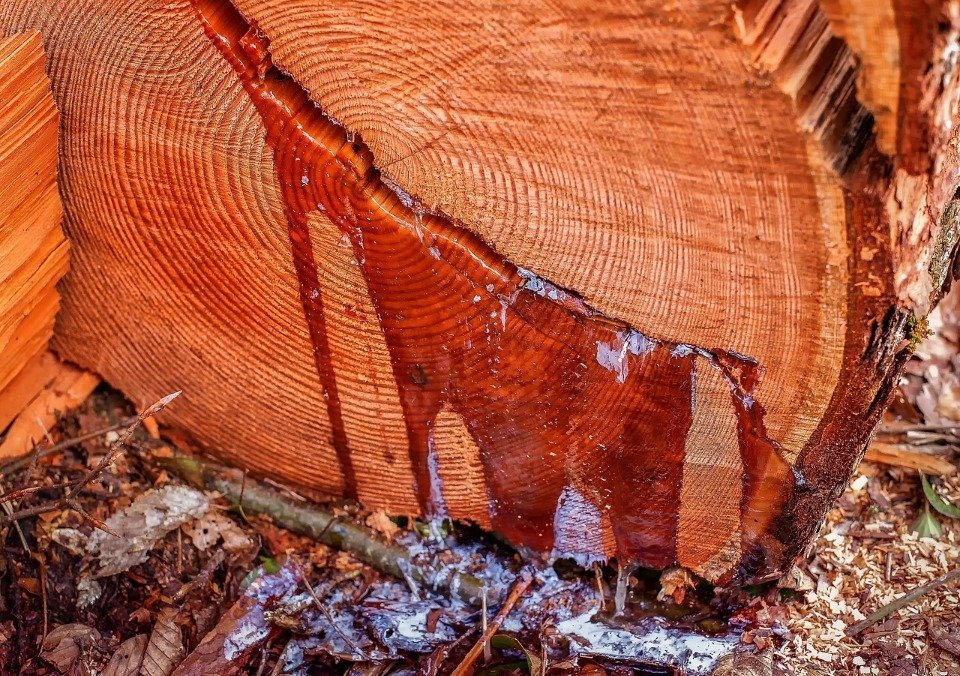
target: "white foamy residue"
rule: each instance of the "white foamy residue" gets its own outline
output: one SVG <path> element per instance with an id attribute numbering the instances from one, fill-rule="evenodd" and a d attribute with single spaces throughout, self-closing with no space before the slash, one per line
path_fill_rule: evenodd
<path id="1" fill-rule="evenodd" d="M 643 632 L 634 632 L 608 625 L 593 619 L 593 610 L 583 614 L 560 622 L 557 626 L 559 633 L 565 636 L 574 636 L 584 640 L 582 645 L 577 640 L 571 641 L 571 649 L 584 656 L 623 660 L 648 661 L 679 667 L 685 675 L 710 674 L 719 659 L 733 650 L 738 641 L 737 636 L 715 637 L 704 636 L 687 631 L 672 630 L 652 620 Z"/>
<path id="2" fill-rule="evenodd" d="M 233 661 L 249 648 L 260 643 L 268 637 L 271 630 L 265 621 L 261 618 L 259 622 L 249 620 L 241 621 L 235 629 L 224 639 L 224 656 L 227 661 Z"/>
<path id="3" fill-rule="evenodd" d="M 624 383 L 629 373 L 629 355 L 640 356 L 651 352 L 655 346 L 655 342 L 636 330 L 631 329 L 624 331 L 619 331 L 614 340 L 610 342 L 598 341 L 596 358 L 598 363 L 608 370 L 617 374 L 617 383 Z"/>
<path id="4" fill-rule="evenodd" d="M 415 640 L 422 640 L 427 633 L 427 624 L 429 609 L 426 608 L 414 614 L 400 617 L 396 624 L 396 630 L 399 635 L 405 638 Z"/>

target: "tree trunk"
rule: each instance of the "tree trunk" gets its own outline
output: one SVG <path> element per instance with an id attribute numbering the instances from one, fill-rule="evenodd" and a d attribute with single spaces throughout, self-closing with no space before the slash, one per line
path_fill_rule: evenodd
<path id="1" fill-rule="evenodd" d="M 948 280 L 958 231 L 950 204 L 958 185 L 954 125 L 957 99 L 956 34 L 944 7 L 913 0 L 879 0 L 868 15 L 852 0 L 760 0 L 732 7 L 726 0 L 595 2 L 368 3 L 362 0 L 189 0 L 166 5 L 140 0 L 6 0 L 0 8 L 0 32 L 41 31 L 62 123 L 60 179 L 67 234 L 75 248 L 54 347 L 144 404 L 176 388 L 185 392 L 165 420 L 194 443 L 255 471 L 314 491 L 341 494 L 390 511 L 471 520 L 521 546 L 587 561 L 610 558 L 657 567 L 679 564 L 715 582 L 777 574 L 806 545 L 860 456 L 926 314 Z"/>

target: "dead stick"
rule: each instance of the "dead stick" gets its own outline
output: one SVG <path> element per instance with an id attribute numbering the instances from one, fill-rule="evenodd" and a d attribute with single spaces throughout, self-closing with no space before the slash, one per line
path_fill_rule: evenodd
<path id="1" fill-rule="evenodd" d="M 848 628 L 845 633 L 851 637 L 857 636 L 865 630 L 884 619 L 896 611 L 910 604 L 929 592 L 954 580 L 960 578 L 960 568 L 956 568 L 946 574 L 914 589 L 903 596 L 887 604 L 868 616 L 862 621 Z"/>
<path id="2" fill-rule="evenodd" d="M 86 433 L 60 442 L 47 448 L 40 446 L 28 456 L 15 459 L 0 466 L 0 474 L 6 475 L 29 466 L 39 459 L 70 448 L 83 442 L 103 436 L 111 432 L 119 430 L 129 426 L 139 418 L 134 416 L 110 426 Z"/>
<path id="3" fill-rule="evenodd" d="M 178 391 L 164 397 L 149 407 L 136 418 L 119 436 L 110 446 L 107 453 L 95 467 L 87 471 L 80 480 L 57 501 L 36 506 L 5 515 L 0 515 L 0 525 L 60 509 L 70 507 L 92 522 L 98 528 L 111 534 L 104 524 L 87 513 L 77 504 L 75 498 L 84 487 L 99 476 L 116 458 L 142 421 L 158 413 L 182 393 Z"/>
<path id="4" fill-rule="evenodd" d="M 347 634 L 341 628 L 325 605 L 316 593 L 305 572 L 297 559 L 291 559 L 316 607 L 324 616 L 332 627 L 350 649 L 360 656 L 362 660 L 368 661 L 369 659 L 365 651 L 355 644 Z"/>
<path id="5" fill-rule="evenodd" d="M 452 672 L 450 676 L 464 676 L 472 672 L 474 663 L 483 652 L 484 647 L 498 630 L 517 602 L 526 591 L 534 579 L 531 570 L 524 568 L 513 584 L 502 606 L 481 637 L 474 645 L 464 658 L 460 665 Z"/>
<path id="6" fill-rule="evenodd" d="M 451 574 L 440 564 L 419 565 L 412 561 L 411 553 L 405 548 L 386 542 L 371 529 L 313 504 L 293 501 L 281 492 L 249 478 L 243 481 L 239 472 L 208 464 L 194 457 L 178 455 L 173 457 L 156 457 L 155 462 L 200 489 L 217 491 L 231 503 L 241 506 L 245 513 L 265 515 L 284 528 L 312 538 L 334 548 L 348 552 L 363 562 L 397 579 L 404 580 L 408 576 L 418 583 L 459 598 L 471 604 L 478 604 L 483 592 L 483 582 L 470 574 L 456 572 Z"/>

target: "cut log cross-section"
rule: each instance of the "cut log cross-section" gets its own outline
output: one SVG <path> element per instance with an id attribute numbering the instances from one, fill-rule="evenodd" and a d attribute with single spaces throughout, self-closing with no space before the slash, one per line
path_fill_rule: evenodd
<path id="1" fill-rule="evenodd" d="M 657 568 L 680 564 L 715 582 L 777 573 L 806 543 L 861 453 L 909 348 L 910 334 L 947 282 L 957 232 L 948 206 L 956 190 L 954 28 L 938 4 L 891 2 L 868 16 L 840 1 L 693 2 L 674 8 L 659 2 L 431 4 L 252 0 L 197 0 L 175 3 L 12 0 L 0 8 L 0 31 L 40 30 L 50 57 L 49 73 L 63 117 L 61 170 L 66 232 L 76 249 L 55 344 L 63 356 L 98 372 L 141 404 L 182 388 L 183 401 L 167 418 L 173 433 L 248 468 L 309 490 L 344 495 L 389 511 L 474 521 L 525 547 L 586 562 L 612 557 Z M 880 52 L 865 36 L 890 36 Z"/>

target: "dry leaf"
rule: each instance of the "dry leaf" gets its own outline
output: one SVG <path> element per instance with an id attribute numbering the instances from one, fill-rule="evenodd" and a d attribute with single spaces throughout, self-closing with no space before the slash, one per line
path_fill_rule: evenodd
<path id="1" fill-rule="evenodd" d="M 89 554 L 96 554 L 100 564 L 94 574 L 95 579 L 117 574 L 145 561 L 156 541 L 189 520 L 205 515 L 209 507 L 209 500 L 203 493 L 186 486 L 166 486 L 143 494 L 128 507 L 110 517 L 105 524 L 119 537 L 97 530 L 89 538 L 86 549 Z"/>
<path id="2" fill-rule="evenodd" d="M 84 624 L 65 624 L 55 628 L 45 636 L 41 645 L 40 657 L 55 667 L 62 673 L 69 673 L 75 670 L 77 661 L 86 649 L 100 641 L 101 635 L 97 630 Z"/>
<path id="3" fill-rule="evenodd" d="M 253 542 L 241 528 L 230 518 L 217 511 L 210 511 L 200 518 L 185 524 L 181 527 L 184 533 L 188 536 L 199 551 L 205 551 L 222 539 L 223 549 L 227 552 L 232 553 L 246 550 L 252 546 Z"/>
<path id="4" fill-rule="evenodd" d="M 661 601 L 671 598 L 676 604 L 682 604 L 687 590 L 695 588 L 695 584 L 692 577 L 688 571 L 679 567 L 675 567 L 664 570 L 660 577 L 660 582 L 661 588 L 656 598 Z"/>
<path id="5" fill-rule="evenodd" d="M 139 675 L 148 641 L 147 634 L 140 634 L 124 641 L 114 653 L 101 676 L 135 676 Z"/>
<path id="6" fill-rule="evenodd" d="M 185 650 L 180 629 L 175 622 L 177 611 L 168 607 L 160 611 L 145 649 L 140 672 L 141 676 L 169 676 L 185 657 Z"/>
<path id="7" fill-rule="evenodd" d="M 935 645 L 955 656 L 960 657 L 960 632 L 956 631 L 950 631 L 942 627 L 939 623 L 931 619 L 927 619 L 927 632 L 930 639 Z"/>
<path id="8" fill-rule="evenodd" d="M 240 673 L 246 666 L 252 653 L 264 643 L 274 630 L 267 619 L 267 612 L 283 600 L 298 592 L 301 582 L 299 572 L 288 563 L 274 574 L 263 575 L 254 580 L 243 595 L 223 615 L 215 627 L 207 634 L 176 671 L 176 676 L 223 676 Z"/>
<path id="9" fill-rule="evenodd" d="M 368 516 L 365 522 L 367 526 L 384 535 L 389 539 L 401 530 L 389 517 L 384 510 L 377 510 Z"/>

